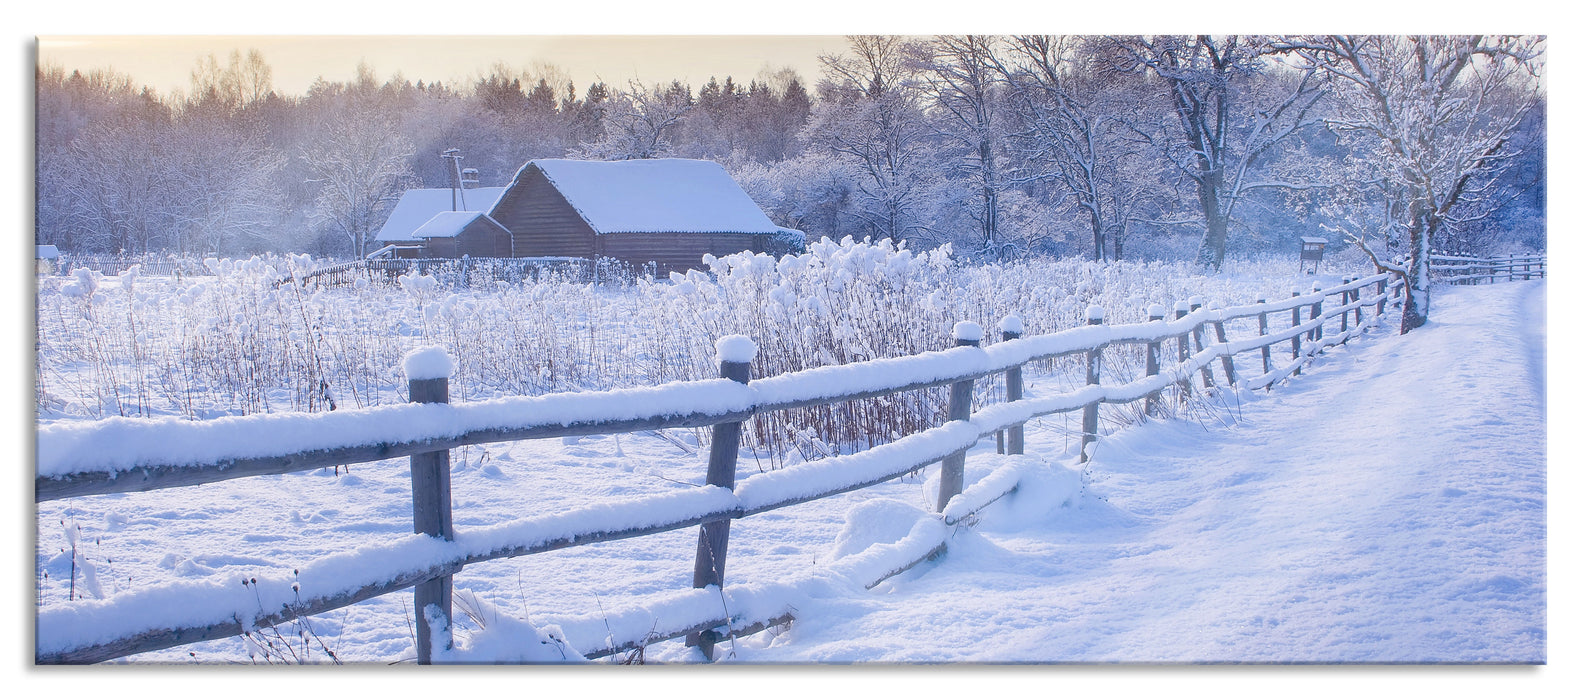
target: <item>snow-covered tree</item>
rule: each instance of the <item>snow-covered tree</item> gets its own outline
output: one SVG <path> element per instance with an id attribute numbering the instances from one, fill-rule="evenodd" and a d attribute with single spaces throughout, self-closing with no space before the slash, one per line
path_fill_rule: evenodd
<path id="1" fill-rule="evenodd" d="M 977 221 L 981 239 L 977 245 L 990 254 L 997 257 L 1000 249 L 1001 208 L 999 200 L 1003 186 L 998 164 L 1000 157 L 997 95 L 993 53 L 996 37 L 977 35 L 939 36 L 925 46 L 929 51 L 922 63 L 924 74 L 921 84 L 937 114 L 941 136 L 960 153 L 960 163 L 977 197 L 971 212 Z"/>
<path id="2" fill-rule="evenodd" d="M 631 80 L 627 90 L 614 92 L 604 103 L 603 138 L 595 142 L 582 144 L 574 153 L 574 157 L 595 160 L 627 160 L 665 157 L 672 154 L 674 136 L 685 115 L 695 106 L 689 88 L 676 81 L 666 88 L 650 88 L 639 81 Z"/>
<path id="3" fill-rule="evenodd" d="M 352 253 L 359 258 L 368 253 L 368 244 L 401 194 L 416 183 L 411 171 L 410 160 L 414 153 L 409 141 L 394 131 L 392 120 L 382 113 L 361 109 L 354 109 L 334 116 L 302 149 L 299 155 L 306 164 L 318 189 L 313 208 L 313 220 L 323 229 L 340 234 L 348 240 Z"/>
<path id="4" fill-rule="evenodd" d="M 918 50 L 916 43 L 894 36 L 848 36 L 851 55 L 828 55 L 819 57 L 826 69 L 819 102 L 804 133 L 809 148 L 838 156 L 837 160 L 859 174 L 849 214 L 862 221 L 869 235 L 898 241 L 926 230 L 928 222 L 920 216 L 921 197 L 934 172 L 929 161 L 930 138 L 911 66 Z"/>
<path id="5" fill-rule="evenodd" d="M 1353 35 L 1286 39 L 1279 45 L 1320 71 L 1343 107 L 1325 122 L 1352 145 L 1364 176 L 1360 180 L 1385 198 L 1388 229 L 1407 239 L 1405 273 L 1408 282 L 1400 332 L 1404 333 L 1427 323 L 1430 306 L 1429 261 L 1430 247 L 1443 230 L 1485 210 L 1498 175 L 1511 165 L 1520 151 L 1512 141 L 1525 117 L 1541 99 L 1543 39 L 1535 37 L 1497 36 L 1362 36 Z"/>
<path id="6" fill-rule="evenodd" d="M 1172 118 L 1157 122 L 1167 135 L 1159 144 L 1181 173 L 1194 183 L 1205 230 L 1196 258 L 1202 268 L 1219 270 L 1225 255 L 1228 229 L 1236 207 L 1244 195 L 1259 188 L 1280 187 L 1282 183 L 1256 181 L 1261 160 L 1283 139 L 1314 123 L 1309 113 L 1322 94 L 1309 69 L 1289 84 L 1258 78 L 1281 67 L 1270 59 L 1270 42 L 1259 37 L 1198 35 L 1194 36 L 1108 37 L 1111 66 L 1124 72 L 1152 75 L 1161 82 Z M 1140 124 L 1137 133 L 1152 134 L 1158 129 Z"/>
<path id="7" fill-rule="evenodd" d="M 1146 102 L 1144 88 L 1095 64 L 1094 40 L 1049 35 L 1024 35 L 1007 38 L 1005 51 L 994 57 L 994 66 L 1007 91 L 1008 108 L 1016 120 L 1006 140 L 1019 157 L 1019 166 L 1010 176 L 1014 182 L 1047 182 L 1061 198 L 1070 198 L 1075 214 L 1091 233 L 1093 259 L 1120 258 L 1132 221 L 1143 215 L 1168 188 L 1161 182 L 1147 134 L 1139 133 L 1135 117 Z"/>

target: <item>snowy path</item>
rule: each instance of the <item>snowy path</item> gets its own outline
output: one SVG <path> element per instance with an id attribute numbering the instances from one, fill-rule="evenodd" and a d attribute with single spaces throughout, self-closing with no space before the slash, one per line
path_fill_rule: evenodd
<path id="1" fill-rule="evenodd" d="M 1229 409 L 1232 426 L 1175 421 L 1134 428 L 1103 442 L 1086 471 L 1090 490 L 1075 507 L 1059 509 L 1035 522 L 1017 522 L 1015 502 L 971 532 L 958 534 L 946 559 L 888 582 L 869 596 L 819 598 L 786 633 L 766 642 L 745 639 L 735 648 L 738 661 L 1397 662 L 1472 661 L 1532 663 L 1546 660 L 1544 322 L 1545 284 L 1534 282 L 1440 290 L 1430 325 L 1405 337 L 1383 333 L 1321 359 L 1299 379 Z M 1057 431 L 1032 433 L 1028 453 L 1061 451 Z"/>

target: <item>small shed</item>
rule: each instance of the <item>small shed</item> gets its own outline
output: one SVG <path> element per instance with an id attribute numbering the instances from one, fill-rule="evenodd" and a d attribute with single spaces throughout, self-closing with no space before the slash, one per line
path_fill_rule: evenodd
<path id="1" fill-rule="evenodd" d="M 1313 263 L 1310 273 L 1315 275 L 1323 258 L 1324 250 L 1328 239 L 1313 237 L 1301 237 L 1302 246 L 1299 261 L 1299 271 L 1305 270 L 1309 262 Z"/>
<path id="2" fill-rule="evenodd" d="M 609 257 L 637 266 L 655 262 L 659 274 L 700 267 L 704 254 L 721 256 L 744 251 L 767 252 L 777 237 L 785 238 L 784 230 L 774 224 L 719 164 L 705 160 L 659 159 L 608 162 L 541 159 L 523 165 L 490 215 L 512 233 L 514 256 Z"/>
<path id="3" fill-rule="evenodd" d="M 60 253 L 56 245 L 36 245 L 36 274 L 54 274 L 57 262 L 60 257 Z"/>
<path id="4" fill-rule="evenodd" d="M 423 243 L 423 256 L 428 257 L 444 258 L 475 257 L 512 257 L 510 232 L 487 214 L 477 211 L 450 211 L 437 214 L 412 232 L 412 237 Z"/>
<path id="5" fill-rule="evenodd" d="M 430 252 L 421 247 L 423 240 L 415 235 L 417 230 L 431 221 L 438 213 L 453 212 L 489 213 L 507 188 L 492 187 L 488 188 L 426 188 L 407 190 L 400 198 L 375 238 L 380 246 L 396 246 L 398 256 L 429 256 Z"/>

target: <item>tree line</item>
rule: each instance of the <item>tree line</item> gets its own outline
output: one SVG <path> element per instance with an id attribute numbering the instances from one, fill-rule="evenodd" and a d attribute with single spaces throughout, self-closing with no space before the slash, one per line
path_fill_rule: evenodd
<path id="1" fill-rule="evenodd" d="M 287 250 L 344 256 L 362 254 L 402 191 L 451 184 L 443 150 L 457 148 L 485 186 L 503 186 L 530 158 L 703 158 L 721 162 L 777 223 L 817 236 L 890 238 L 924 248 L 950 243 L 958 253 L 991 259 L 1043 254 L 1119 257 L 1193 257 L 1204 269 L 1217 269 L 1228 252 L 1293 251 L 1297 236 L 1363 241 L 1384 265 L 1399 256 L 1408 263 L 1429 247 L 1460 252 L 1544 247 L 1545 109 L 1541 36 L 1026 36 L 852 36 L 844 52 L 820 57 L 823 69 L 812 85 L 788 69 L 764 72 L 744 83 L 730 76 L 697 87 L 679 82 L 576 85 L 554 65 L 492 66 L 474 80 L 452 84 L 380 76 L 365 64 L 349 82 L 317 80 L 303 96 L 280 95 L 259 51 L 206 58 L 193 67 L 189 91 L 164 95 L 108 70 L 37 69 L 37 240 L 71 252 L 229 254 Z"/>

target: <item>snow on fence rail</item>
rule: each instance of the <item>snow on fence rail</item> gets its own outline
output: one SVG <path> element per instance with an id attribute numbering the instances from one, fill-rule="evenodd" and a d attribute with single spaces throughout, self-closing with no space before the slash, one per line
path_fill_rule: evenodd
<path id="1" fill-rule="evenodd" d="M 1431 268 L 1436 282 L 1460 285 L 1477 284 L 1484 280 L 1491 284 L 1496 282 L 1501 275 L 1508 281 L 1515 281 L 1519 275 L 1522 280 L 1545 277 L 1546 254 L 1520 255 L 1513 253 L 1503 257 L 1497 256 L 1483 258 L 1434 254 L 1429 256 Z"/>
<path id="2" fill-rule="evenodd" d="M 790 621 L 787 593 L 773 586 L 723 586 L 730 521 L 870 486 L 942 463 L 937 509 L 900 542 L 875 545 L 818 573 L 872 585 L 943 552 L 953 526 L 1016 489 L 1024 465 L 1022 425 L 1038 416 L 1083 411 L 1082 461 L 1098 437 L 1098 405 L 1144 401 L 1147 415 L 1157 414 L 1168 388 L 1184 400 L 1197 374 L 1211 388 L 1216 359 L 1229 386 L 1263 389 L 1296 372 L 1318 352 L 1360 335 L 1367 310 L 1374 325 L 1403 288 L 1398 277 L 1384 273 L 1281 299 L 1222 309 L 1204 308 L 1199 300 L 1177 303 L 1173 320 L 1156 304 L 1147 323 L 1104 326 L 1102 308 L 1089 309 L 1089 325 L 1023 339 L 1015 316 L 1001 323 L 1002 341 L 982 348 L 977 324 L 957 324 L 955 349 L 834 366 L 751 380 L 747 368 L 757 349 L 743 336 L 730 336 L 717 343 L 721 378 L 633 389 L 513 398 L 449 405 L 447 362 L 408 356 L 410 404 L 316 414 L 274 414 L 199 421 L 124 419 L 45 426 L 38 430 L 35 501 L 170 488 L 408 456 L 412 465 L 415 534 L 310 562 L 290 576 L 251 580 L 241 591 L 230 581 L 187 582 L 43 608 L 37 613 L 36 662 L 87 663 L 240 634 L 414 587 L 419 664 L 447 658 L 452 577 L 471 564 L 701 525 L 692 592 L 661 601 L 671 628 L 656 629 L 653 614 L 617 611 L 609 618 L 642 617 L 629 634 L 595 633 L 578 634 L 573 619 L 562 626 L 569 640 L 590 659 L 681 635 L 708 655 L 717 641 Z M 607 503 L 457 532 L 450 526 L 449 449 L 502 441 L 705 426 L 713 428 L 706 486 L 693 490 Z M 809 462 L 735 481 L 741 423 L 752 415 L 951 385 L 950 422 L 860 452 Z M 1077 355 L 1087 357 L 1087 385 L 1065 393 L 1024 397 L 1020 371 L 1027 362 Z M 1121 384 L 1101 384 L 1103 349 L 1122 344 L 1146 344 L 1146 376 Z M 1004 464 L 973 485 L 962 484 L 966 451 L 991 434 L 1004 437 Z M 1002 373 L 1007 381 L 1007 402 L 970 412 L 972 385 L 978 379 Z M 1225 322 L 1257 317 L 1259 334 L 1230 340 Z M 1255 351 L 1254 370 L 1238 379 L 1236 357 Z M 155 626 L 127 610 L 168 610 Z M 1270 318 L 1290 313 L 1290 326 L 1273 333 Z M 722 595 L 733 614 L 721 615 Z"/>

